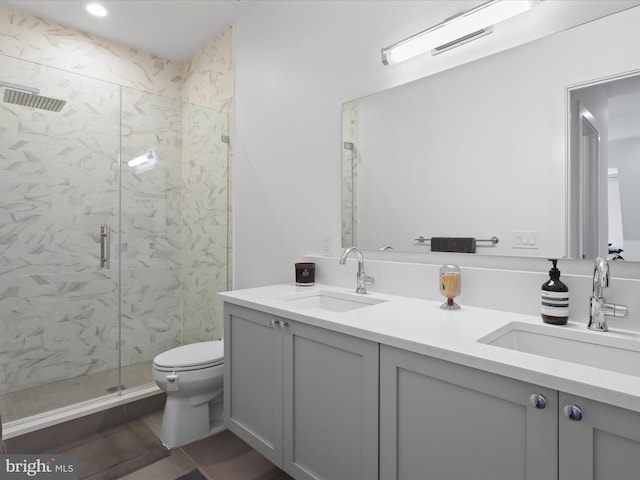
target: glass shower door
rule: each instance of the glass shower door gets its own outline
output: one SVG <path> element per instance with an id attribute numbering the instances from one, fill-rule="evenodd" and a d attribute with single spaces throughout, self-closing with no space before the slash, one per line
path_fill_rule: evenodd
<path id="1" fill-rule="evenodd" d="M 228 144 L 224 141 L 228 133 L 228 114 L 129 88 L 122 89 L 122 323 L 122 385 L 129 390 L 152 382 L 152 361 L 156 355 L 182 344 L 217 339 L 222 335 L 222 308 L 216 292 L 228 289 L 227 255 L 228 233 Z"/>
<path id="2" fill-rule="evenodd" d="M 122 386 L 127 390 L 152 382 L 152 361 L 156 355 L 180 344 L 182 327 L 182 223 L 181 171 L 182 157 L 182 101 L 130 88 L 122 88 L 122 158 L 121 165 L 122 191 L 121 195 L 122 219 L 122 292 L 121 329 Z"/>
<path id="3" fill-rule="evenodd" d="M 4 423 L 115 393 L 129 391 L 152 383 L 151 364 L 155 355 L 181 344 L 216 339 L 222 337 L 222 305 L 215 292 L 228 290 L 228 160 L 228 115 L 222 112 L 36 64 L 0 55 L 0 97 L 15 84 L 40 89 L 41 96 L 56 98 L 61 111 L 34 107 L 40 101 L 29 93 L 16 103 L 0 100 L 0 415 Z"/>
<path id="4" fill-rule="evenodd" d="M 119 200 L 120 86 L 9 57 L 0 56 L 0 81 L 39 88 L 41 95 L 67 101 L 59 112 L 6 102 L 5 93 L 13 88 L 0 87 L 4 101 L 0 102 L 0 333 L 0 412 L 4 423 L 107 394 L 118 386 L 118 363 L 119 271 L 118 256 Z M 100 258 L 110 252 L 110 266 Z"/>

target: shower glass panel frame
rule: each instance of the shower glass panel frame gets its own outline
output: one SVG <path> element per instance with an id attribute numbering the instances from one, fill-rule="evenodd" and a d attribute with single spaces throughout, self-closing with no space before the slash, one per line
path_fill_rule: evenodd
<path id="1" fill-rule="evenodd" d="M 156 354 L 186 342 L 210 340 L 221 336 L 221 306 L 214 293 L 227 289 L 228 175 L 227 114 L 154 94 L 46 66 L 0 55 L 0 80 L 39 88 L 42 95 L 68 100 L 60 113 L 0 102 L 0 415 L 4 423 L 112 395 L 122 395 L 151 384 L 151 361 Z M 110 249 L 110 267 L 101 266 L 101 255 Z M 110 234 L 110 245 L 101 234 L 106 231 Z"/>

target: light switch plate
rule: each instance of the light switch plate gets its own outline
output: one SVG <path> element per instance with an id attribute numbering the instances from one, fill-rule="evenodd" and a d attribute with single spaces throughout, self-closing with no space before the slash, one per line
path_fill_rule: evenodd
<path id="1" fill-rule="evenodd" d="M 531 249 L 539 249 L 539 231 L 514 231 L 513 234 L 512 248 Z"/>

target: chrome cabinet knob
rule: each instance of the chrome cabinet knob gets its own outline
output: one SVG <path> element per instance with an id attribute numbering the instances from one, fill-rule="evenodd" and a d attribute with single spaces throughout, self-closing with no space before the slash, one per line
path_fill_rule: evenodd
<path id="1" fill-rule="evenodd" d="M 275 328 L 276 326 L 281 330 L 285 330 L 283 329 L 289 327 L 289 323 L 285 321 L 273 319 L 271 319 L 269 324 L 270 328 Z"/>
<path id="2" fill-rule="evenodd" d="M 580 407 L 575 405 L 566 405 L 563 410 L 564 411 L 564 415 L 571 420 L 576 421 L 581 421 L 583 416 L 583 415 L 582 411 Z"/>
<path id="3" fill-rule="evenodd" d="M 529 401 L 532 406 L 538 409 L 543 409 L 545 408 L 547 404 L 547 400 L 546 399 L 543 395 L 539 394 L 533 394 L 529 397 Z"/>

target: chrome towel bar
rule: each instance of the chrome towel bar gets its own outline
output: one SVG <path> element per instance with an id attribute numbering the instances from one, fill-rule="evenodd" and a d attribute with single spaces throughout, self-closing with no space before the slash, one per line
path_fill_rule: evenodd
<path id="1" fill-rule="evenodd" d="M 499 238 L 496 236 L 494 236 L 489 239 L 476 239 L 476 242 L 488 242 L 492 244 L 493 245 L 495 245 L 499 243 Z M 420 244 L 423 244 L 427 242 L 430 242 L 431 238 L 422 236 L 418 236 L 420 237 L 413 239 Z"/>

